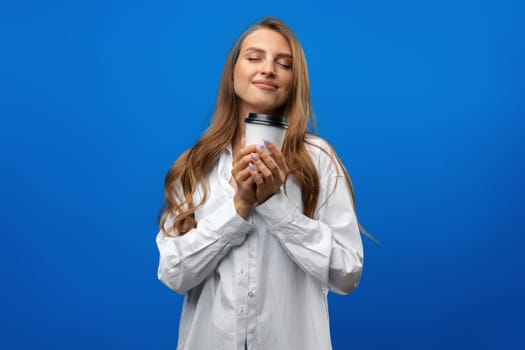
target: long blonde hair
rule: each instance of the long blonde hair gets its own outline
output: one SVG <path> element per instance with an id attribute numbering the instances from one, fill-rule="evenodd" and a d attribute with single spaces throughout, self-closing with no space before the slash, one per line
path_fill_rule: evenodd
<path id="1" fill-rule="evenodd" d="M 229 53 L 221 77 L 213 118 L 209 127 L 193 147 L 182 154 L 170 169 L 165 179 L 164 189 L 166 200 L 161 210 L 160 227 L 166 236 L 165 223 L 170 213 L 177 213 L 171 230 L 182 236 L 197 225 L 193 214 L 207 199 L 206 177 L 221 154 L 231 143 L 239 123 L 238 106 L 239 100 L 234 91 L 233 73 L 244 39 L 257 29 L 264 28 L 275 30 L 287 39 L 292 51 L 292 80 L 290 94 L 287 102 L 282 108 L 282 112 L 287 118 L 289 126 L 285 138 L 285 147 L 283 151 L 291 175 L 295 176 L 301 186 L 303 209 L 305 215 L 313 217 L 317 204 L 320 186 L 318 173 L 305 146 L 309 123 L 315 124 L 310 99 L 309 81 L 306 61 L 302 47 L 291 29 L 278 19 L 268 17 L 247 29 L 236 41 Z M 341 164 L 355 205 L 355 201 L 353 187 L 346 170 L 333 151 L 332 158 Z M 194 203 L 193 197 L 200 184 L 202 195 L 198 203 Z M 368 235 L 360 226 L 361 231 Z"/>

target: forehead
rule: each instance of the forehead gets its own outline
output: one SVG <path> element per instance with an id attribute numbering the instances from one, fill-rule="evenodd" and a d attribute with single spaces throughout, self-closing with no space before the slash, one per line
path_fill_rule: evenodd
<path id="1" fill-rule="evenodd" d="M 271 53 L 290 54 L 291 56 L 291 49 L 287 39 L 280 33 L 274 30 L 269 29 L 265 28 L 260 28 L 249 34 L 244 40 L 241 47 L 241 51 L 244 51 L 250 48 L 255 48 L 263 50 Z"/>

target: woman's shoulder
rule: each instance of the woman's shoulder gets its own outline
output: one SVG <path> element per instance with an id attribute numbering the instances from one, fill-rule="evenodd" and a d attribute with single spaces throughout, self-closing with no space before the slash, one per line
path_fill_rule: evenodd
<path id="1" fill-rule="evenodd" d="M 338 174 L 342 173 L 341 168 L 342 165 L 337 154 L 331 145 L 323 138 L 317 135 L 307 134 L 305 138 L 305 145 L 311 156 L 313 161 L 317 166 L 319 171 L 330 173 L 334 172 Z"/>
<path id="2" fill-rule="evenodd" d="M 317 135 L 311 134 L 306 134 L 305 139 L 305 145 L 310 154 L 317 157 L 324 155 L 329 156 L 333 156 L 335 153 L 332 147 L 326 140 L 321 137 Z"/>

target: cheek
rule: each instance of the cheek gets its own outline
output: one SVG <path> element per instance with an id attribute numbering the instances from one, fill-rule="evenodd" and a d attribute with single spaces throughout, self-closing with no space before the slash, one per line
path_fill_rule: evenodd
<path id="1" fill-rule="evenodd" d="M 286 90 L 285 88 L 286 93 L 286 97 L 287 99 L 290 93 L 292 84 L 292 81 L 291 76 L 286 82 Z"/>
<path id="2" fill-rule="evenodd" d="M 242 91 L 242 87 L 240 85 L 240 80 L 236 72 L 234 72 L 233 79 L 233 85 L 234 91 L 236 95 L 239 95 L 239 91 Z"/>
<path id="3" fill-rule="evenodd" d="M 291 88 L 293 77 L 291 73 L 290 73 L 286 75 L 283 80 L 283 85 L 286 85 L 288 92 Z"/>
<path id="4" fill-rule="evenodd" d="M 233 76 L 233 80 L 234 90 L 236 94 L 244 89 L 246 84 L 246 80 L 245 75 L 242 69 L 237 66 L 234 69 Z"/>

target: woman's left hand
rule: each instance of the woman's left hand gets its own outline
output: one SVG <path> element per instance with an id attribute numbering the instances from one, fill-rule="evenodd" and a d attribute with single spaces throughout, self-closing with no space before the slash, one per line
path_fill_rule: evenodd
<path id="1" fill-rule="evenodd" d="M 262 150 L 256 153 L 251 154 L 252 161 L 255 166 L 255 170 L 251 170 L 251 175 L 256 183 L 256 199 L 259 204 L 264 202 L 280 189 L 285 181 L 289 171 L 283 154 L 273 143 L 265 141 L 265 146 L 268 152 Z"/>

